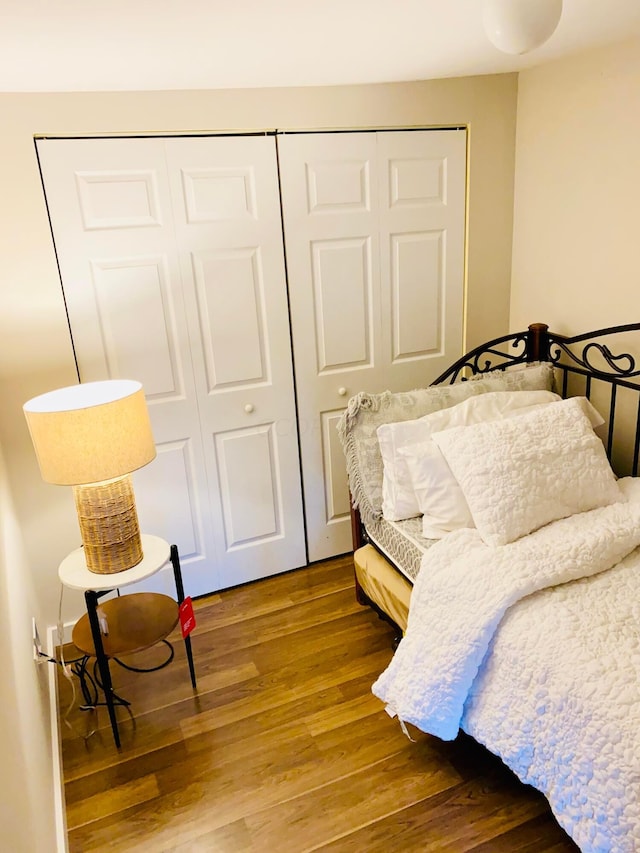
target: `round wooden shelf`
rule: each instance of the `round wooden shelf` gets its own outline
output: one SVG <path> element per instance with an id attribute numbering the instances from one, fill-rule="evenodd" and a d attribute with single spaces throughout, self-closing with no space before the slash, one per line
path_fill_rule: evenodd
<path id="1" fill-rule="evenodd" d="M 108 634 L 102 634 L 102 641 L 106 658 L 112 658 L 134 653 L 153 646 L 168 636 L 178 624 L 178 603 L 168 596 L 156 593 L 135 593 L 118 597 L 102 602 L 97 611 L 103 611 L 108 625 Z M 72 630 L 72 642 L 82 652 L 90 656 L 96 656 L 88 615 L 84 614 L 78 621 Z"/>

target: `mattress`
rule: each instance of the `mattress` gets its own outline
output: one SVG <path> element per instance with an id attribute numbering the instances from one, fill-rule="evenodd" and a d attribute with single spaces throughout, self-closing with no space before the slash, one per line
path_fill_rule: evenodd
<path id="1" fill-rule="evenodd" d="M 367 524 L 366 530 L 368 538 L 377 549 L 388 558 L 411 583 L 415 582 L 419 571 L 423 555 L 437 540 L 427 539 L 422 536 L 422 517 L 417 517 L 406 519 L 396 522 L 390 522 L 381 517 Z"/>

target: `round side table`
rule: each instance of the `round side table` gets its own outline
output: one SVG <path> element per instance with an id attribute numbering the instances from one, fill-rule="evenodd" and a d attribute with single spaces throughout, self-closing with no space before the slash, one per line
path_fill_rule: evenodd
<path id="1" fill-rule="evenodd" d="M 114 694 L 108 659 L 143 650 L 165 640 L 177 625 L 179 607 L 185 597 L 177 547 L 156 536 L 142 534 L 143 560 L 132 568 L 108 575 L 88 571 L 82 547 L 74 550 L 61 562 L 58 572 L 60 580 L 66 587 L 84 590 L 87 613 L 81 617 L 73 628 L 72 639 L 77 648 L 88 656 L 96 658 L 116 746 L 121 747 L 115 711 Z M 170 561 L 173 568 L 178 601 L 160 593 L 133 593 L 108 600 L 103 603 L 98 614 L 99 599 L 113 590 L 123 588 L 153 575 Z M 190 636 L 185 636 L 185 643 L 192 685 L 196 690 L 196 682 Z"/>

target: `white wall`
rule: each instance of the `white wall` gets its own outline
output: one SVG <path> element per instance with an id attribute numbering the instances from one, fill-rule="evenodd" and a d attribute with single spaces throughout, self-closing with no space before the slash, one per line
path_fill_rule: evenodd
<path id="1" fill-rule="evenodd" d="M 50 663 L 38 664 L 33 661 L 31 622 L 32 616 L 41 617 L 8 484 L 3 456 L 0 449 L 0 655 L 2 659 L 2 686 L 0 690 L 0 747 L 2 755 L 3 784 L 0 799 L 0 849 L 17 853 L 53 853 L 56 849 L 56 804 L 63 804 L 58 763 L 53 756 L 49 694 Z M 58 819 L 63 820 L 62 808 L 58 808 Z M 64 837 L 64 827 L 61 823 L 60 830 Z"/>
<path id="2" fill-rule="evenodd" d="M 510 326 L 514 331 L 536 321 L 547 322 L 555 331 L 569 333 L 640 320 L 640 265 L 638 257 L 640 205 L 640 39 L 606 47 L 520 73 L 519 82 L 516 155 L 513 257 Z"/>
<path id="3" fill-rule="evenodd" d="M 33 395 L 77 381 L 33 141 L 34 135 L 61 135 L 287 128 L 350 128 L 468 124 L 470 129 L 469 217 L 467 338 L 470 344 L 506 331 L 508 325 L 516 87 L 515 74 L 476 78 L 433 81 L 409 84 L 278 90 L 245 90 L 202 92 L 0 95 L 2 126 L 0 137 L 0 342 L 0 440 L 5 447 L 16 507 L 45 622 L 55 623 L 58 592 L 56 565 L 79 540 L 70 490 L 41 483 L 20 406 Z M 82 598 L 65 592 L 65 618 L 81 613 Z"/>

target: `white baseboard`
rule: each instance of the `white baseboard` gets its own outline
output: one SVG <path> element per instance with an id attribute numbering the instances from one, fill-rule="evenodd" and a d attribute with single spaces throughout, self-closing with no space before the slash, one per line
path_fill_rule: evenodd
<path id="1" fill-rule="evenodd" d="M 68 853 L 68 845 L 62 764 L 62 754 L 59 717 L 58 712 L 58 698 L 57 675 L 55 666 L 49 666 L 49 689 L 51 732 L 53 779 L 54 805 L 56 827 L 57 853 Z M 58 641 L 58 631 L 56 626 L 50 626 L 47 630 L 47 655 L 54 657 Z M 73 623 L 69 623 L 69 629 L 65 624 L 64 628 L 65 636 L 71 630 Z"/>

